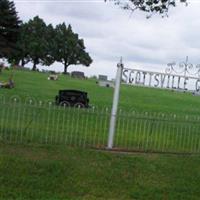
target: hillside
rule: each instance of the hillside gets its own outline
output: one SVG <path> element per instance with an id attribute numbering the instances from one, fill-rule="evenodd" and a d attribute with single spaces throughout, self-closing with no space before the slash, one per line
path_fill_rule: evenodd
<path id="1" fill-rule="evenodd" d="M 91 147 L 97 148 L 101 145 L 106 145 L 110 114 L 100 115 L 92 109 L 70 109 L 66 112 L 65 108 L 54 106 L 51 113 L 46 106 L 42 107 L 2 103 L 2 108 L 0 114 L 0 191 L 0 200 L 29 200 L 33 199 L 44 200 L 102 200 L 106 199 L 113 200 L 127 200 L 131 199 L 146 200 L 166 200 L 170 199 L 193 200 L 199 199 L 200 160 L 198 154 L 158 154 L 146 153 L 141 154 L 135 153 L 130 154 L 95 151 Z M 132 119 L 127 118 L 127 124 L 132 128 L 125 128 L 125 118 L 120 118 L 115 145 L 120 147 L 131 148 L 145 152 L 159 151 L 160 152 L 199 153 L 200 146 L 198 121 L 182 121 L 178 118 L 172 118 L 166 122 L 158 117 L 152 120 L 137 116 Z M 6 81 L 13 72 L 16 86 L 14 89 L 0 89 L 0 96 L 8 99 L 14 96 L 18 96 L 23 100 L 30 96 L 39 101 L 53 101 L 59 89 L 75 89 L 84 90 L 88 92 L 92 105 L 99 107 L 111 107 L 113 88 L 100 88 L 93 79 L 82 80 L 74 79 L 60 74 L 59 81 L 47 81 L 48 74 L 36 72 L 16 71 L 4 71 L 0 76 L 0 81 Z M 133 110 L 153 112 L 164 112 L 180 114 L 200 114 L 198 105 L 200 98 L 189 94 L 174 92 L 158 89 L 142 88 L 122 85 L 121 94 L 120 108 L 127 111 Z"/>
<path id="2" fill-rule="evenodd" d="M 43 101 L 45 100 L 54 101 L 56 95 L 60 89 L 75 89 L 87 91 L 90 99 L 90 104 L 96 107 L 106 107 L 110 108 L 112 103 L 113 89 L 100 87 L 96 84 L 96 80 L 92 79 L 82 80 L 74 79 L 68 76 L 60 75 L 58 81 L 51 81 L 47 80 L 48 74 L 43 73 L 39 72 L 35 72 L 22 70 L 15 70 L 11 71 L 4 71 L 0 76 L 0 81 L 6 81 L 11 74 L 14 74 L 14 80 L 16 84 L 15 88 L 11 90 L 5 89 L 0 89 L 0 94 L 8 98 L 14 95 L 20 96 L 20 98 L 24 99 L 27 97 L 31 97 L 35 99 Z M 137 87 L 135 86 L 122 85 L 121 90 L 120 104 L 119 107 L 124 110 L 132 110 L 152 112 L 163 112 L 181 114 L 186 114 L 195 115 L 200 114 L 200 108 L 199 104 L 200 100 L 200 96 L 194 96 L 190 93 L 182 93 L 159 89 Z"/>

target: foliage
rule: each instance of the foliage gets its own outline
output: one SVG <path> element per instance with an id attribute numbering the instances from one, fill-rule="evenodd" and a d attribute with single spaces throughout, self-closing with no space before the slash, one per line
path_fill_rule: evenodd
<path id="1" fill-rule="evenodd" d="M 7 58 L 10 63 L 17 65 L 21 62 L 22 66 L 31 61 L 33 62 L 33 70 L 36 70 L 36 66 L 39 64 L 48 66 L 52 64 L 56 61 L 63 63 L 65 67 L 64 71 L 66 74 L 68 65 L 73 65 L 82 64 L 88 66 L 91 64 L 92 60 L 89 55 L 85 50 L 84 42 L 83 39 L 79 39 L 78 34 L 73 33 L 71 25 L 66 27 L 65 23 L 57 25 L 56 30 L 51 24 L 47 25 L 42 19 L 37 16 L 30 20 L 26 23 L 21 23 L 18 17 L 16 12 L 14 3 L 7 0 L 0 0 L 0 58 Z"/>
<path id="2" fill-rule="evenodd" d="M 91 64 L 92 60 L 89 55 L 85 50 L 84 42 L 83 39 L 79 39 L 78 34 L 74 33 L 71 26 L 66 27 L 65 23 L 57 25 L 55 29 L 51 24 L 47 25 L 45 23 L 42 19 L 37 16 L 30 20 L 26 23 L 21 24 L 20 29 L 18 40 L 16 44 L 19 50 L 8 56 L 8 61 L 17 65 L 21 62 L 22 66 L 31 61 L 33 62 L 33 70 L 36 70 L 36 66 L 39 64 L 50 66 L 54 61 L 62 62 L 65 66 L 64 70 L 65 74 L 69 65 L 73 65 L 82 64 L 88 66 Z"/>
<path id="3" fill-rule="evenodd" d="M 16 44 L 18 51 L 13 52 L 9 57 L 8 55 L 8 62 L 13 64 L 15 65 L 19 65 L 21 61 L 21 66 L 24 67 L 24 65 L 28 63 L 30 60 L 29 51 L 28 53 L 29 39 L 30 41 L 29 37 L 28 24 L 26 23 L 22 23 L 20 26 L 19 32 L 19 36 Z"/>
<path id="4" fill-rule="evenodd" d="M 20 21 L 17 15 L 17 12 L 16 12 L 14 3 L 12 1 L 4 0 L 0 0 L 0 58 L 9 56 L 12 53 L 17 50 L 16 46 L 16 42 L 18 38 Z"/>
<path id="5" fill-rule="evenodd" d="M 176 0 L 130 0 L 126 1 L 122 0 L 104 0 L 107 1 L 112 1 L 117 5 L 121 6 L 123 9 L 132 11 L 139 10 L 145 12 L 149 14 L 147 17 L 150 17 L 153 13 L 157 13 L 162 15 L 163 16 L 167 16 L 167 14 L 169 10 L 170 7 L 175 7 L 176 5 Z M 187 5 L 187 0 L 179 0 L 179 2 L 184 3 Z"/>
<path id="6" fill-rule="evenodd" d="M 33 70 L 36 70 L 36 66 L 39 64 L 46 65 L 51 65 L 54 61 L 49 54 L 49 44 L 51 43 L 50 39 L 52 28 L 53 30 L 52 25 L 47 26 L 43 20 L 37 16 L 31 20 L 30 19 L 26 25 L 27 27 L 26 31 L 28 32 L 24 33 L 28 36 L 27 48 L 28 54 L 30 58 L 30 59 L 33 63 Z"/>
<path id="7" fill-rule="evenodd" d="M 55 60 L 64 64 L 64 73 L 67 73 L 67 69 L 69 65 L 73 65 L 82 64 L 86 66 L 89 66 L 92 62 L 92 60 L 88 53 L 85 50 L 84 41 L 81 39 L 79 39 L 78 34 L 74 33 L 71 26 L 66 27 L 65 23 L 56 26 L 55 31 L 55 43 L 56 47 L 54 50 L 54 56 Z"/>

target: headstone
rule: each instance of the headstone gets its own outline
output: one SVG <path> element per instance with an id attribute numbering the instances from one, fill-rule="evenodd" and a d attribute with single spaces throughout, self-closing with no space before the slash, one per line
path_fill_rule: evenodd
<path id="1" fill-rule="evenodd" d="M 52 74 L 56 74 L 56 72 L 52 70 L 48 71 Z"/>
<path id="2" fill-rule="evenodd" d="M 101 81 L 107 81 L 108 79 L 109 78 L 105 75 L 99 75 L 99 78 L 97 78 Z"/>
<path id="3" fill-rule="evenodd" d="M 195 91 L 191 93 L 195 96 L 200 96 L 200 92 L 199 91 Z"/>
<path id="4" fill-rule="evenodd" d="M 50 76 L 49 74 L 48 80 L 58 80 L 58 75 L 51 74 Z"/>
<path id="5" fill-rule="evenodd" d="M 85 77 L 84 72 L 77 71 L 73 71 L 72 73 L 71 71 L 71 76 L 74 78 L 85 79 Z"/>
<path id="6" fill-rule="evenodd" d="M 110 87 L 114 88 L 115 87 L 114 82 L 110 81 L 99 81 L 98 83 L 100 87 Z"/>

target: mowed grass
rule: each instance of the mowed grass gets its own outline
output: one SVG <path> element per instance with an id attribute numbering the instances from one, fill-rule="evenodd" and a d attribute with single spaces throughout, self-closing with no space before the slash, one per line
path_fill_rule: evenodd
<path id="1" fill-rule="evenodd" d="M 1 94 L 9 98 L 10 97 L 16 95 L 22 98 L 22 100 L 26 99 L 27 97 L 31 97 L 39 102 L 40 101 L 50 101 L 55 102 L 55 96 L 58 95 L 58 91 L 64 89 L 73 89 L 82 90 L 88 92 L 90 100 L 90 104 L 97 106 L 111 106 L 112 102 L 112 89 L 110 88 L 104 89 L 106 88 L 101 88 L 97 85 L 95 80 L 90 79 L 86 80 L 74 79 L 68 76 L 64 75 L 60 75 L 58 81 L 51 81 L 47 80 L 49 74 L 45 73 L 17 70 L 13 70 L 11 71 L 4 71 L 2 75 L 0 75 L 0 80 L 6 80 L 9 78 L 10 74 L 14 74 L 14 80 L 16 84 L 15 88 L 11 90 L 4 89 L 0 90 Z"/>
<path id="2" fill-rule="evenodd" d="M 69 128 L 69 133 L 76 138 L 84 137 L 94 141 L 96 136 L 95 131 L 90 132 L 86 129 L 78 137 L 77 126 L 79 123 L 75 120 L 67 121 L 63 127 L 62 116 L 63 110 L 58 112 L 52 112 L 52 118 L 48 119 L 48 108 L 40 108 L 24 107 L 23 104 L 16 107 L 8 104 L 8 99 L 14 96 L 19 96 L 23 102 L 27 97 L 31 97 L 39 101 L 53 101 L 59 89 L 77 89 L 87 91 L 90 98 L 90 104 L 100 108 L 105 107 L 111 108 L 112 102 L 113 88 L 102 88 L 97 85 L 95 80 L 90 79 L 86 80 L 73 79 L 68 76 L 61 75 L 58 81 L 47 81 L 48 74 L 36 72 L 14 70 L 16 71 L 4 71 L 0 76 L 0 81 L 6 81 L 13 72 L 16 85 L 15 89 L 0 89 L 0 94 L 6 98 L 6 104 L 0 104 L 3 108 L 0 111 L 0 122 L 5 125 L 0 127 L 0 136 L 6 140 L 1 140 L 0 145 L 0 199 L 5 200 L 50 200 L 123 200 L 135 199 L 140 200 L 198 200 L 200 196 L 200 156 L 194 155 L 140 154 L 125 154 L 106 152 L 102 152 L 80 148 L 73 148 L 63 144 L 57 145 L 56 140 L 66 141 L 65 128 Z M 128 86 L 122 85 L 120 103 L 120 108 L 125 111 L 130 111 L 135 110 L 140 113 L 149 112 L 173 113 L 179 115 L 200 115 L 199 102 L 200 98 L 189 94 L 174 92 L 163 90 Z M 137 146 L 140 147 L 140 140 L 147 142 L 148 134 L 155 133 L 159 130 L 156 124 L 147 121 L 133 118 L 129 121 L 135 134 L 129 138 L 135 138 Z M 95 118 L 88 114 L 87 120 L 95 130 L 101 131 L 95 123 L 100 122 L 99 126 L 103 127 L 101 116 L 97 115 Z M 6 144 L 7 141 L 24 140 L 30 140 L 30 137 L 37 142 L 29 145 Z M 124 132 L 124 120 L 120 118 L 122 122 L 122 126 L 116 138 L 124 140 L 123 134 L 128 132 Z M 140 127 L 143 125 L 150 128 L 150 132 L 142 133 L 142 129 L 134 129 L 134 127 Z M 46 145 L 39 145 L 40 141 L 42 137 L 46 138 L 46 134 L 50 136 Z M 176 142 L 170 135 L 166 137 L 181 146 L 179 137 L 176 137 Z M 164 131 L 169 131 L 172 136 L 177 129 L 170 129 L 165 127 Z M 190 129 L 190 125 L 189 128 L 180 129 L 185 135 Z M 22 118 L 18 118 L 19 113 L 23 114 L 26 110 L 27 113 Z M 62 128 L 59 130 L 58 122 L 60 118 Z M 126 141 L 130 145 L 134 144 L 134 140 Z M 47 124 L 53 126 L 47 131 Z M 85 128 L 84 125 L 80 119 L 80 125 Z M 76 124 L 75 128 L 71 129 L 74 123 Z M 105 142 L 108 136 L 104 134 Z M 23 122 L 20 126 L 19 119 Z M 58 132 L 63 137 L 58 137 Z M 192 137 L 194 142 L 199 142 Z M 74 115 L 68 115 L 68 119 Z M 198 127 L 194 129 L 198 133 Z M 78 140 L 73 141 L 76 145 Z M 184 140 L 185 144 L 190 141 Z M 106 123 L 109 124 L 109 117 Z M 83 113 L 88 111 L 78 111 Z M 28 123 L 29 129 L 26 128 Z M 33 120 L 33 124 L 29 124 Z M 13 119 L 13 123 L 9 122 Z M 18 129 L 20 131 L 15 134 Z M 128 127 L 125 130 L 129 131 Z M 39 113 L 37 109 L 41 110 Z"/>
<path id="3" fill-rule="evenodd" d="M 200 156 L 192 156 L 149 154 L 119 154 L 107 152 L 100 152 L 92 150 L 85 150 L 54 145 L 55 146 L 41 146 L 37 145 L 33 146 L 11 145 L 0 144 L 0 199 L 5 200 L 27 200 L 31 199 L 44 200 L 105 200 L 127 200 L 131 199 L 148 200 L 179 200 L 198 200 L 200 196 Z"/>
<path id="4" fill-rule="evenodd" d="M 8 80 L 9 76 L 13 73 L 16 86 L 13 90 L 4 89 L 0 89 L 0 94 L 8 98 L 14 95 L 18 95 L 23 99 L 30 97 L 34 98 L 38 100 L 45 101 L 49 100 L 54 102 L 55 97 L 60 89 L 75 89 L 87 91 L 90 99 L 90 104 L 96 107 L 106 107 L 111 108 L 112 104 L 113 92 L 113 88 L 108 88 L 100 87 L 96 84 L 96 80 L 92 79 L 83 80 L 75 79 L 64 75 L 60 75 L 58 81 L 51 81 L 47 80 L 48 74 L 37 72 L 17 70 L 7 71 L 4 70 L 2 74 L 0 74 L 0 81 L 4 81 Z M 175 92 L 168 90 L 161 89 L 147 88 L 132 86 L 122 85 L 121 89 L 119 109 L 130 111 L 134 110 L 144 112 L 156 112 L 191 115 L 200 115 L 200 96 L 194 96 L 190 93 Z"/>
<path id="5" fill-rule="evenodd" d="M 1 96 L 5 97 L 5 103 L 1 104 L 2 108 L 0 111 L 0 141 L 23 143 L 34 143 L 65 144 L 80 146 L 105 147 L 107 143 L 111 107 L 112 103 L 113 88 L 109 88 L 99 87 L 96 80 L 92 79 L 78 80 L 65 75 L 60 75 L 58 81 L 51 81 L 47 80 L 49 74 L 24 70 L 11 70 L 2 72 L 0 79 L 6 81 L 12 73 L 16 86 L 14 89 L 0 89 Z M 200 145 L 199 128 L 200 120 L 197 118 L 200 113 L 199 105 L 200 96 L 194 96 L 190 93 L 183 93 L 166 90 L 129 86 L 122 84 L 119 111 L 117 118 L 116 134 L 114 142 L 114 147 L 119 148 L 140 151 L 151 151 L 196 153 L 200 152 Z M 87 91 L 90 99 L 90 105 L 95 106 L 95 110 L 91 109 L 74 109 L 61 107 L 53 105 L 50 108 L 46 102 L 55 102 L 55 97 L 60 89 L 75 89 Z M 31 98 L 34 100 L 32 106 L 21 104 L 14 106 L 13 97 L 20 98 L 21 103 Z M 9 98 L 13 101 L 9 105 Z M 39 101 L 43 102 L 41 107 Z M 193 115 L 189 117 L 185 115 Z"/>

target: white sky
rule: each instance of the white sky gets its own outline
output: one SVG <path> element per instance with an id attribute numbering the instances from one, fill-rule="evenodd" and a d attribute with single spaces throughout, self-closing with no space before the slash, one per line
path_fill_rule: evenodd
<path id="1" fill-rule="evenodd" d="M 51 23 L 54 25 L 64 22 L 72 25 L 73 30 L 79 34 L 79 38 L 84 38 L 86 49 L 91 55 L 93 62 L 89 68 L 81 66 L 70 66 L 68 71 L 84 71 L 88 76 L 102 74 L 108 75 L 111 79 L 115 77 L 116 69 L 116 65 L 122 55 L 125 67 L 132 68 L 146 69 L 150 71 L 156 71 L 165 72 L 166 64 L 173 61 L 177 62 L 184 61 L 187 55 L 189 57 L 189 61 L 194 64 L 200 63 L 200 11 L 200 0 L 189 0 L 189 6 L 179 5 L 175 8 L 170 8 L 169 18 L 162 18 L 156 15 L 149 19 L 146 19 L 146 13 L 136 12 L 130 15 L 130 12 L 122 10 L 110 2 L 105 4 L 103 0 L 44 0 L 14 0 L 18 12 L 21 19 L 26 21 L 37 15 L 45 20 L 46 23 Z M 60 63 L 56 63 L 47 69 L 59 71 L 63 71 L 63 65 Z"/>

